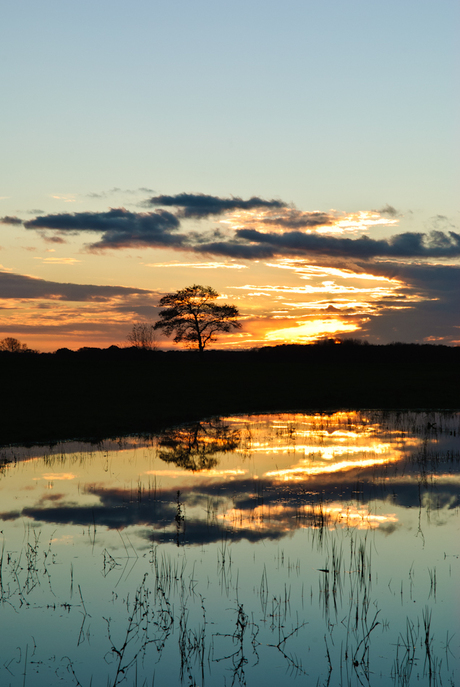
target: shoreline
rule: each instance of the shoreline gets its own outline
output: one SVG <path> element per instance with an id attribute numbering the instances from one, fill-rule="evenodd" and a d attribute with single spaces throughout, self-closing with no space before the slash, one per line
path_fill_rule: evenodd
<path id="1" fill-rule="evenodd" d="M 60 351 L 53 354 L 0 354 L 0 366 L 2 385 L 0 446 L 53 443 L 73 439 L 97 441 L 114 436 L 154 433 L 171 426 L 217 416 L 282 412 L 331 412 L 339 410 L 455 411 L 460 409 L 460 347 L 395 344 L 389 346 L 333 345 L 283 346 L 251 351 L 208 351 L 202 358 L 192 351 L 145 351 L 133 349 L 82 349 L 76 352 Z"/>

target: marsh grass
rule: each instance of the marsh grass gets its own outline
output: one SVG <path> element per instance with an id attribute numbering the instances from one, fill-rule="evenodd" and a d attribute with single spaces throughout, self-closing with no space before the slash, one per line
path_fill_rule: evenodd
<path id="1" fill-rule="evenodd" d="M 444 494 L 438 490 L 435 477 L 460 461 L 457 453 L 438 450 L 440 438 L 458 430 L 457 417 L 451 423 L 441 414 L 430 416 L 406 415 L 384 417 L 388 434 L 402 436 L 409 430 L 417 437 L 433 437 L 407 456 L 405 469 L 396 464 L 385 471 L 416 483 L 419 489 L 418 516 L 410 536 L 417 544 L 417 558 L 405 556 L 385 568 L 379 555 L 383 534 L 351 519 L 330 516 L 326 494 L 319 492 L 311 503 L 298 504 L 289 511 L 292 522 L 291 535 L 249 544 L 234 537 L 242 523 L 226 523 L 217 542 L 194 546 L 188 542 L 190 510 L 184 490 L 171 492 L 171 543 L 161 543 L 137 536 L 134 526 L 106 532 L 95 515 L 84 527 L 86 559 L 69 556 L 55 540 L 55 526 L 24 527 L 20 547 L 4 537 L 0 554 L 0 598 L 5 627 L 10 619 L 27 629 L 10 641 L 4 633 L 0 682 L 15 687 L 53 687 L 64 682 L 78 687 L 132 685 L 138 687 L 169 684 L 197 687 L 202 685 L 301 684 L 347 687 L 404 687 L 456 685 L 460 647 L 455 626 L 442 626 L 441 610 L 446 600 L 444 584 L 452 590 L 460 554 L 454 542 L 441 558 L 429 558 L 431 527 L 442 510 Z M 139 478 L 130 492 L 129 508 L 164 507 L 162 488 L 150 475 L 147 490 Z M 40 614 L 41 623 L 68 637 L 67 646 L 52 659 L 46 636 L 30 621 Z M 219 515 L 219 498 L 210 496 L 204 503 L 203 530 L 214 527 Z M 266 507 L 271 495 L 263 484 L 253 495 L 254 510 Z M 279 435 L 299 439 L 294 421 L 279 429 Z M 63 451 L 47 454 L 46 467 L 64 462 Z M 250 455 L 254 431 L 243 433 L 246 456 Z M 253 516 L 253 527 L 266 527 L 270 520 L 268 506 L 266 520 Z M 375 482 L 391 503 L 385 481 L 378 474 Z M 365 502 L 364 489 L 354 489 L 355 504 Z M 331 417 L 321 420 L 324 432 L 332 427 Z M 85 463 L 84 455 L 74 452 L 71 460 Z M 345 414 L 342 427 L 351 427 Z M 85 565 L 93 566 L 90 574 L 84 570 Z M 98 457 L 91 452 L 89 463 Z"/>

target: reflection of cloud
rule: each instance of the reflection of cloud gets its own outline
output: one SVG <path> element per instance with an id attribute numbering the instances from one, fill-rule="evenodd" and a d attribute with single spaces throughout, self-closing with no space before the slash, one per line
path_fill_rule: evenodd
<path id="1" fill-rule="evenodd" d="M 380 465 L 386 465 L 389 461 L 388 456 L 380 458 L 375 457 L 366 459 L 362 458 L 355 460 L 348 460 L 330 464 L 311 466 L 298 466 L 287 469 L 271 471 L 266 474 L 267 477 L 274 477 L 284 481 L 297 480 L 301 480 L 310 475 L 318 475 L 324 473 L 328 474 L 352 469 L 357 467 L 362 468 Z M 400 457 L 394 457 L 395 462 Z"/>
<path id="2" fill-rule="evenodd" d="M 200 472 L 191 472 L 190 475 L 195 476 L 197 480 L 202 481 L 203 476 L 214 477 L 221 477 L 228 476 L 232 477 L 245 475 L 249 471 L 240 469 L 217 469 L 213 468 L 211 469 L 201 469 Z M 154 475 L 158 477 L 170 477 L 180 479 L 183 477 L 183 469 L 179 468 L 176 470 L 167 470 L 159 469 L 145 471 L 143 475 Z"/>
<path id="3" fill-rule="evenodd" d="M 158 541 L 169 541 L 176 537 L 177 494 L 178 488 L 185 515 L 185 540 L 192 545 L 221 540 L 224 535 L 231 539 L 255 541 L 281 538 L 299 527 L 332 526 L 339 524 L 362 528 L 388 528 L 388 523 L 396 524 L 396 517 L 389 509 L 397 505 L 407 508 L 420 508 L 420 497 L 439 509 L 446 508 L 453 512 L 460 504 L 460 480 L 443 481 L 428 490 L 421 485 L 417 467 L 409 462 L 400 470 L 413 471 L 400 477 L 396 466 L 393 475 L 386 466 L 363 468 L 353 467 L 346 471 L 308 476 L 308 480 L 290 481 L 289 490 L 280 491 L 279 484 L 266 476 L 256 481 L 243 475 L 236 479 L 217 479 L 206 474 L 200 484 L 195 475 L 191 483 L 175 481 L 171 488 L 158 489 L 154 498 L 133 499 L 132 488 L 109 489 L 95 484 L 85 491 L 99 498 L 100 503 L 84 506 L 55 501 L 53 507 L 43 507 L 44 500 L 38 506 L 0 514 L 0 519 L 7 520 L 28 517 L 34 520 L 59 524 L 102 525 L 111 529 L 118 529 L 133 525 L 153 528 L 152 538 Z M 201 519 L 198 514 L 209 513 L 209 503 L 214 503 L 215 519 Z M 354 500 L 359 488 L 359 504 Z"/>
<path id="4" fill-rule="evenodd" d="M 61 264 L 72 265 L 76 263 L 80 263 L 82 261 L 74 258 L 58 257 L 36 257 L 33 259 L 40 260 L 46 264 Z"/>
<path id="5" fill-rule="evenodd" d="M 72 473 L 64 473 L 58 472 L 60 473 L 43 473 L 41 477 L 32 478 L 35 480 L 39 480 L 41 479 L 51 481 L 64 481 L 76 479 L 76 475 Z"/>
<path id="6" fill-rule="evenodd" d="M 310 527 L 314 528 L 323 527 L 334 528 L 338 526 L 351 527 L 358 529 L 374 529 L 393 524 L 398 522 L 397 516 L 393 514 L 379 515 L 373 513 L 365 506 L 354 506 L 337 503 L 330 503 L 319 506 L 305 505 L 297 509 L 291 505 L 271 505 L 269 510 L 263 505 L 257 506 L 250 512 L 236 508 L 232 508 L 225 512 L 218 515 L 218 519 L 223 523 L 230 524 L 234 530 L 247 530 L 268 531 L 273 538 L 273 529 L 280 533 L 287 533 L 293 530 L 292 522 L 295 517 L 298 522 L 297 527 Z"/>
<path id="7" fill-rule="evenodd" d="M 390 535 L 397 526 L 396 507 L 419 509 L 421 504 L 447 516 L 453 515 L 460 506 L 460 463 L 453 459 L 458 443 L 458 414 L 395 414 L 390 416 L 379 413 L 343 412 L 313 415 L 295 414 L 225 418 L 212 424 L 217 434 L 205 424 L 193 425 L 149 442 L 152 453 L 140 466 L 137 489 L 130 483 L 123 487 L 107 486 L 99 482 L 74 484 L 75 502 L 70 494 L 41 494 L 33 507 L 1 513 L 4 520 L 28 517 L 38 522 L 101 526 L 117 530 L 129 526 L 142 528 L 144 537 L 158 541 L 182 541 L 192 545 L 225 539 L 256 541 L 280 539 L 299 528 L 325 528 L 343 526 L 360 529 L 378 529 Z M 205 446 L 218 448 L 218 438 L 230 440 L 229 451 L 214 453 L 211 470 L 198 470 L 197 456 L 206 455 Z M 165 449 L 187 469 L 194 458 L 195 473 L 159 461 L 159 453 Z M 41 480 L 73 479 L 73 472 L 56 473 L 49 469 L 54 463 L 47 462 Z M 131 437 L 123 448 L 125 452 L 145 444 Z M 73 458 L 81 450 L 73 443 L 68 449 Z M 118 457 L 123 463 L 130 454 L 121 452 Z M 152 454 L 160 468 L 152 469 Z M 57 447 L 55 457 L 61 455 L 62 447 Z"/>
<path id="8" fill-rule="evenodd" d="M 10 511 L 0 512 L 0 520 L 5 521 L 12 521 L 20 518 L 21 516 L 21 512 L 16 510 L 14 511 Z"/>

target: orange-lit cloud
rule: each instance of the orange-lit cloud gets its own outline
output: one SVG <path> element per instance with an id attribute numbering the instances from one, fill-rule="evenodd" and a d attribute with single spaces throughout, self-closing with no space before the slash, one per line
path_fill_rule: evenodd
<path id="1" fill-rule="evenodd" d="M 321 234 L 361 233 L 377 226 L 390 226 L 398 224 L 398 219 L 384 216 L 378 211 L 362 211 L 348 214 L 334 210 L 326 212 L 316 211 L 300 211 L 294 208 L 285 207 L 279 210 L 263 209 L 250 211 L 240 210 L 229 213 L 220 222 L 235 231 L 244 228 L 253 228 L 263 232 L 269 228 L 270 231 L 301 230 L 308 232 L 314 231 Z"/>
<path id="2" fill-rule="evenodd" d="M 243 264 L 233 263 L 216 262 L 208 261 L 210 262 L 192 263 L 144 263 L 148 267 L 178 268 L 210 269 L 246 269 L 249 267 Z"/>
<path id="3" fill-rule="evenodd" d="M 49 264 L 58 264 L 73 265 L 82 261 L 75 258 L 63 257 L 34 257 L 35 260 L 40 260 L 44 263 Z"/>
<path id="4" fill-rule="evenodd" d="M 292 343 L 303 343 L 314 340 L 325 335 L 340 332 L 350 332 L 358 330 L 358 325 L 354 324 L 347 324 L 341 320 L 333 319 L 325 320 L 313 319 L 307 322 L 298 322 L 297 327 L 290 327 L 272 330 L 266 333 L 265 337 L 267 341 L 273 342 L 274 341 Z"/>

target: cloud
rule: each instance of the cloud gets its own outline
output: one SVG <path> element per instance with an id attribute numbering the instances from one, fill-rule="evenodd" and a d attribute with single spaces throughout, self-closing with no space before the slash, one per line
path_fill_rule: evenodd
<path id="1" fill-rule="evenodd" d="M 395 208 L 387 203 L 384 207 L 378 210 L 372 210 L 372 212 L 375 212 L 381 215 L 386 215 L 393 218 L 399 217 L 402 215 Z"/>
<path id="2" fill-rule="evenodd" d="M 118 208 L 103 212 L 83 212 L 54 214 L 38 217 L 24 223 L 25 228 L 39 231 L 48 230 L 55 231 L 61 234 L 67 233 L 76 234 L 83 232 L 100 233 L 102 239 L 89 245 L 89 249 L 96 249 L 153 246 L 158 247 L 170 247 L 181 246 L 184 240 L 184 235 L 172 233 L 180 227 L 180 222 L 174 214 L 162 210 L 146 213 L 139 213 L 131 212 L 123 208 Z"/>
<path id="3" fill-rule="evenodd" d="M 224 198 L 199 193 L 199 194 L 182 193 L 174 195 L 162 195 L 151 197 L 147 202 L 148 205 L 174 207 L 179 208 L 178 216 L 184 218 L 204 219 L 210 216 L 220 215 L 228 211 L 237 210 L 252 210 L 266 208 L 284 208 L 288 206 L 285 202 L 277 200 L 267 200 L 257 197 L 252 197 L 248 200 L 244 200 L 238 197 Z"/>
<path id="4" fill-rule="evenodd" d="M 211 269 L 247 269 L 247 265 L 236 263 L 215 262 L 211 262 L 194 263 L 178 263 L 174 262 L 162 263 L 145 263 L 145 266 L 150 267 L 175 268 Z"/>
<path id="5" fill-rule="evenodd" d="M 332 226 L 337 220 L 337 216 L 335 212 L 328 213 L 316 211 L 306 212 L 308 211 L 299 211 L 288 207 L 288 211 L 284 213 L 277 213 L 276 216 L 267 216 L 257 220 L 264 225 L 274 225 L 289 229 L 295 229 L 316 227 L 323 226 Z"/>
<path id="6" fill-rule="evenodd" d="M 431 341 L 458 345 L 460 341 L 458 295 L 460 291 L 460 266 L 450 265 L 408 264 L 385 262 L 373 263 L 372 270 L 375 274 L 399 280 L 405 284 L 405 292 L 409 295 L 419 295 L 419 302 L 413 303 L 409 300 L 409 309 L 385 309 L 383 317 L 371 318 L 367 324 L 363 324 L 362 331 L 383 342 L 398 341 L 415 342 Z M 382 302 L 383 308 L 391 303 Z"/>
<path id="7" fill-rule="evenodd" d="M 394 219 L 382 220 L 381 213 L 393 217 L 397 211 L 391 206 L 384 207 L 378 216 L 363 213 L 340 219 L 335 212 L 300 212 L 277 200 L 266 200 L 256 197 L 245 200 L 238 198 L 222 198 L 201 194 L 156 195 L 149 200 L 148 204 L 172 206 L 178 209 L 177 215 L 161 208 L 151 212 L 132 212 L 122 208 L 113 208 L 105 212 L 84 212 L 49 214 L 24 222 L 25 229 L 43 232 L 44 239 L 62 242 L 62 235 L 85 233 L 101 234 L 99 240 L 89 244 L 89 250 L 141 247 L 161 247 L 248 260 L 267 259 L 278 257 L 296 257 L 325 256 L 331 259 L 355 260 L 369 260 L 375 258 L 456 258 L 460 256 L 460 233 L 436 229 L 427 233 L 419 232 L 405 232 L 386 238 L 374 239 L 364 235 L 353 238 L 333 234 L 328 231 L 307 231 L 312 228 L 329 227 L 343 229 L 343 224 L 363 229 L 373 224 L 394 223 Z M 179 233 L 182 218 L 202 219 L 238 209 L 243 210 L 265 210 L 258 215 L 243 218 L 235 230 Z M 284 228 L 284 231 L 266 231 L 254 226 L 254 221 L 263 227 L 273 225 Z M 15 223 L 22 223 L 16 218 L 7 218 Z M 54 232 L 50 238 L 46 231 Z"/>
<path id="8" fill-rule="evenodd" d="M 15 225 L 21 225 L 23 224 L 23 220 L 22 220 L 16 216 L 5 216 L 0 218 L 0 224 Z"/>
<path id="9" fill-rule="evenodd" d="M 229 240 L 225 241 L 205 243 L 191 248 L 194 252 L 248 260 L 254 260 L 274 258 L 277 254 L 272 247 L 246 243 Z"/>
<path id="10" fill-rule="evenodd" d="M 40 260 L 46 264 L 61 264 L 72 265 L 76 263 L 80 263 L 81 261 L 75 258 L 63 257 L 37 257 L 39 256 L 33 258 L 36 260 Z"/>
<path id="11" fill-rule="evenodd" d="M 456 257 L 460 256 L 460 234 L 451 231 L 446 233 L 435 231 L 428 234 L 411 232 L 394 235 L 388 239 L 372 239 L 366 236 L 352 239 L 343 237 L 329 236 L 321 234 L 292 231 L 282 233 L 264 232 L 253 229 L 238 229 L 235 233 L 236 238 L 225 242 L 212 242 L 195 248 L 196 252 L 201 252 L 247 259 L 272 258 L 278 256 L 322 255 L 341 258 L 369 259 L 379 257 L 410 258 L 427 258 Z"/>
<path id="12" fill-rule="evenodd" d="M 137 295 L 153 296 L 152 292 L 146 290 L 119 286 L 108 286 L 86 285 L 55 282 L 7 272 L 0 272 L 0 299 L 47 299 L 71 301 L 93 301 L 102 302 L 118 297 Z"/>
<path id="13" fill-rule="evenodd" d="M 95 192 L 86 193 L 86 197 L 93 199 L 102 199 L 106 198 L 111 195 L 117 194 L 121 194 L 134 195 L 141 193 L 154 193 L 153 189 L 143 187 L 136 189 L 122 189 L 118 187 L 113 187 L 107 191 Z"/>
<path id="14" fill-rule="evenodd" d="M 456 226 L 449 217 L 439 214 L 431 218 L 428 224 L 430 226 L 435 230 L 447 230 L 452 228 L 456 228 Z"/>

